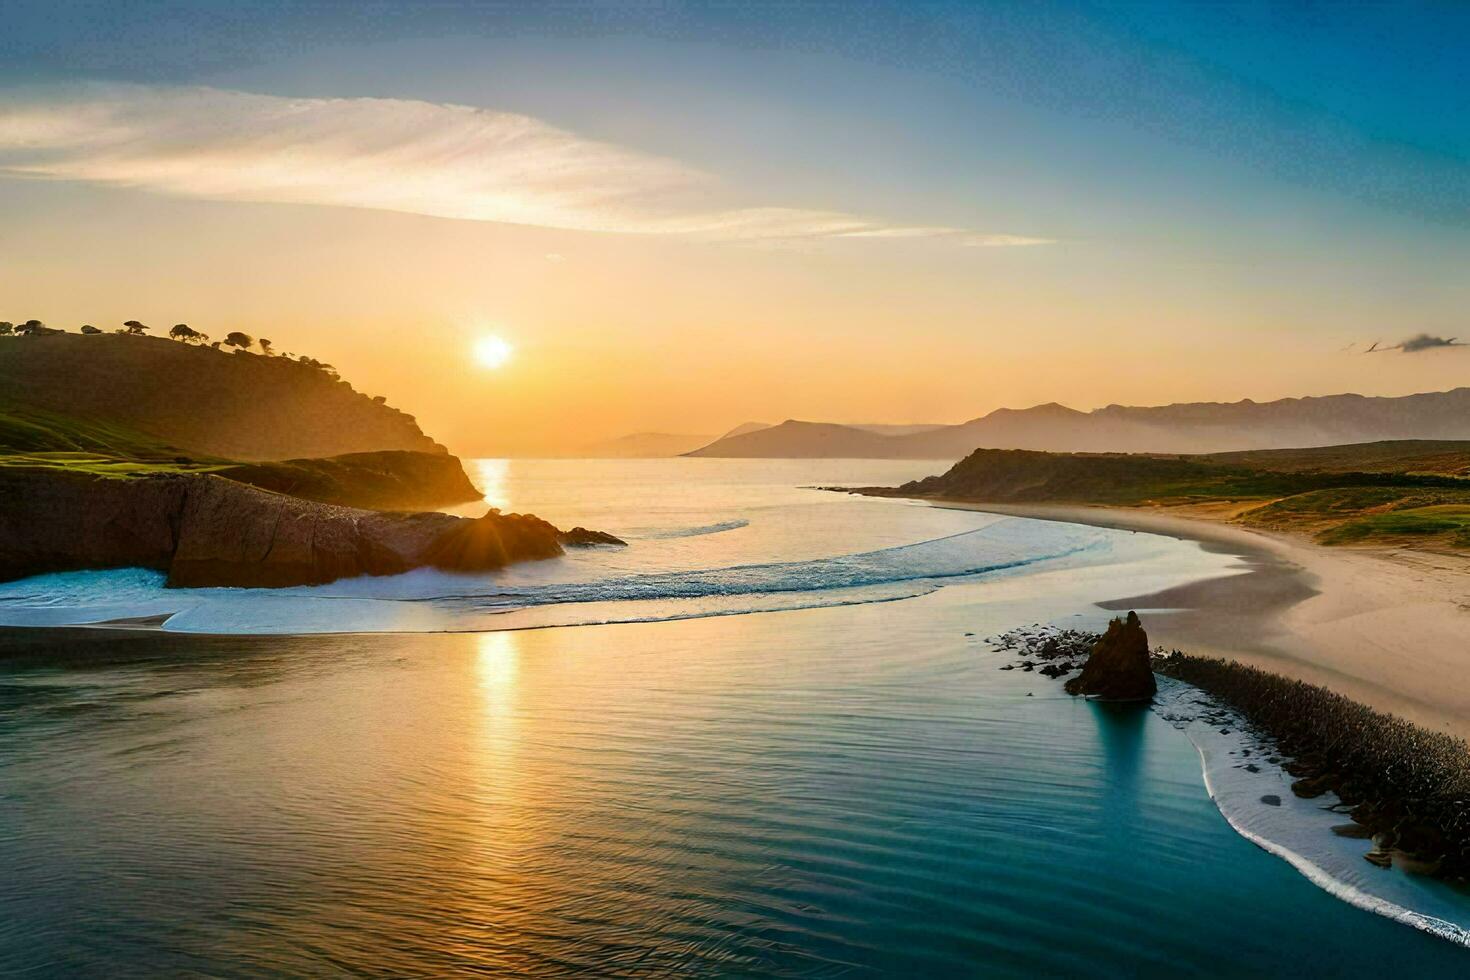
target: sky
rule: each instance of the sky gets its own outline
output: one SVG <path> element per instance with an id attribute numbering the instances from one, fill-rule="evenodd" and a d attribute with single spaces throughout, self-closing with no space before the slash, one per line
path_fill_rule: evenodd
<path id="1" fill-rule="evenodd" d="M 1366 354 L 1417 337 L 1470 337 L 1470 6 L 1453 3 L 451 3 L 122 3 L 10 0 L 0 13 L 0 318 L 63 325 L 186 322 L 217 337 L 239 329 L 333 364 L 356 386 L 416 415 L 428 433 L 465 455 L 560 453 L 640 430 L 713 435 L 746 421 L 959 422 L 998 408 L 1057 401 L 1076 407 L 1356 393 L 1394 395 L 1470 384 L 1470 350 L 1423 342 Z M 485 336 L 503 337 L 515 353 L 493 370 L 472 356 Z"/>

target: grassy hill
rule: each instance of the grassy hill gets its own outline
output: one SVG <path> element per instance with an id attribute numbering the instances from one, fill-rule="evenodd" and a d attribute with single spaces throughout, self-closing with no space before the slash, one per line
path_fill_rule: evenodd
<path id="1" fill-rule="evenodd" d="M 1047 453 L 1019 450 L 977 450 L 943 473 L 884 492 L 899 495 L 1000 503 L 1079 503 L 1118 506 L 1236 505 L 1239 521 L 1250 526 L 1308 534 L 1325 544 L 1383 543 L 1470 550 L 1470 479 L 1463 476 L 1470 443 L 1406 441 L 1296 450 L 1188 456 Z"/>
<path id="2" fill-rule="evenodd" d="M 1390 440 L 1377 442 L 1298 449 L 1264 450 L 1211 454 L 1194 458 L 1214 463 L 1285 472 L 1367 472 L 1416 473 L 1470 476 L 1470 440 Z"/>
<path id="3" fill-rule="evenodd" d="M 149 337 L 62 335 L 0 338 L 0 473 L 85 474 L 123 480 L 173 474 L 211 474 L 305 500 L 377 509 L 433 508 L 480 499 L 456 458 L 422 434 L 411 417 L 378 403 L 317 368 L 281 358 L 229 353 Z"/>
<path id="4" fill-rule="evenodd" d="M 58 334 L 50 336 L 0 337 L 0 413 L 6 415 L 5 446 L 80 450 L 129 447 L 128 454 L 177 447 L 184 455 L 253 460 L 317 457 L 383 450 L 444 451 L 406 414 L 357 391 L 327 370 L 287 358 L 225 351 L 147 336 Z"/>

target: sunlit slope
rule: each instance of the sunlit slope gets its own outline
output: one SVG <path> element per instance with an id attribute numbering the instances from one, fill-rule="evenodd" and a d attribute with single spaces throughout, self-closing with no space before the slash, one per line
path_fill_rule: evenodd
<path id="1" fill-rule="evenodd" d="M 150 337 L 66 335 L 0 338 L 0 411 L 12 416 L 9 433 L 16 447 L 45 444 L 57 448 L 71 440 L 77 449 L 119 448 L 122 456 L 151 446 L 177 448 L 187 455 L 252 460 L 315 457 L 384 450 L 444 451 L 421 431 L 413 417 L 374 400 L 322 368 L 280 357 L 226 351 Z M 44 412 L 68 417 L 71 423 L 27 434 L 20 430 L 29 424 L 46 429 Z"/>

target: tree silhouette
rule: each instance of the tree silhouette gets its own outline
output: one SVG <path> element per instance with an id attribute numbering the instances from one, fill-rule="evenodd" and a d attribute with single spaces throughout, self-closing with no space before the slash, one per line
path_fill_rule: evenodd
<path id="1" fill-rule="evenodd" d="M 269 339 L 261 338 L 257 341 L 265 355 L 270 356 L 272 352 L 272 343 Z"/>
<path id="2" fill-rule="evenodd" d="M 187 343 L 202 343 L 207 340 L 207 336 L 185 324 L 180 323 L 175 325 L 169 332 L 169 337 Z"/>
<path id="3" fill-rule="evenodd" d="M 100 329 L 90 324 L 83 324 L 80 329 L 81 333 L 85 335 L 95 335 L 103 333 Z"/>
<path id="4" fill-rule="evenodd" d="M 14 330 L 14 324 L 9 321 L 0 321 L 0 336 L 5 336 L 13 334 Z"/>
<path id="5" fill-rule="evenodd" d="M 243 332 L 235 331 L 229 333 L 224 339 L 224 344 L 230 346 L 242 349 L 248 349 L 254 342 L 253 338 Z"/>
<path id="6" fill-rule="evenodd" d="M 47 328 L 43 322 L 37 319 L 31 319 L 13 328 L 16 335 L 37 335 L 59 331 L 52 331 Z"/>
<path id="7" fill-rule="evenodd" d="M 149 328 L 144 324 L 136 320 L 130 320 L 123 323 L 124 330 L 120 332 L 130 335 L 143 335 Z"/>

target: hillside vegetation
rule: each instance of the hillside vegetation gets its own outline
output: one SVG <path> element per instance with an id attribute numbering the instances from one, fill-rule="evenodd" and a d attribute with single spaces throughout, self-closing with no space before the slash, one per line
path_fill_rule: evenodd
<path id="1" fill-rule="evenodd" d="M 1310 534 L 1323 544 L 1386 543 L 1470 549 L 1470 480 L 1463 476 L 1470 442 L 1401 442 L 1209 456 L 1169 456 L 1114 454 L 1060 454 L 1015 450 L 977 450 L 943 473 L 877 493 L 997 503 L 1075 503 L 1120 506 L 1238 505 L 1238 521 L 1252 526 Z"/>
<path id="2" fill-rule="evenodd" d="M 481 499 L 456 459 L 422 433 L 411 417 L 356 392 L 317 362 L 222 350 L 136 335 L 69 335 L 60 333 L 0 338 L 0 473 L 74 474 L 120 480 L 183 475 L 212 475 L 305 500 L 375 509 L 433 508 Z"/>
<path id="3" fill-rule="evenodd" d="M 250 461 L 329 456 L 382 450 L 445 451 L 422 432 L 413 417 L 357 391 L 317 363 L 241 351 L 234 352 L 147 336 L 59 334 L 0 338 L 0 412 L 6 416 L 6 446 L 60 449 L 95 450 L 132 446 L 126 454 L 173 446 L 186 455 Z"/>

